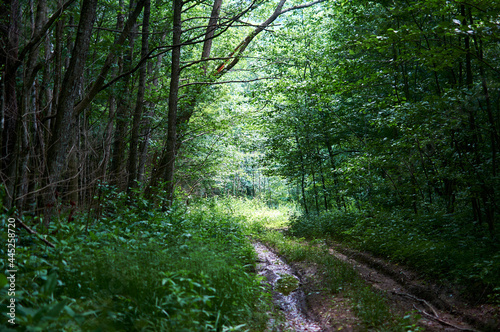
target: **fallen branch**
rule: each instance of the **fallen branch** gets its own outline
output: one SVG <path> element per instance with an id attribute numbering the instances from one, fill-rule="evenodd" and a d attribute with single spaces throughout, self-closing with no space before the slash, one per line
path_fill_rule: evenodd
<path id="1" fill-rule="evenodd" d="M 410 294 L 404 293 L 392 292 L 397 295 L 404 296 L 411 298 L 415 300 L 423 303 L 427 305 L 433 312 L 435 316 L 436 317 L 438 318 L 439 316 L 437 312 L 426 300 L 418 298 Z"/>
<path id="2" fill-rule="evenodd" d="M 428 318 L 436 321 L 442 324 L 453 328 L 458 330 L 463 331 L 479 332 L 480 331 L 470 328 L 466 328 L 460 327 L 443 320 L 428 313 L 424 310 L 422 310 L 418 309 L 414 304 L 413 306 L 418 312 L 423 314 Z"/>
<path id="3" fill-rule="evenodd" d="M 18 218 L 16 218 L 16 223 L 18 223 L 20 225 L 31 234 L 39 236 L 37 237 L 49 246 L 53 248 L 55 248 L 55 245 L 50 242 L 41 236 L 35 231 L 25 224 Z"/>

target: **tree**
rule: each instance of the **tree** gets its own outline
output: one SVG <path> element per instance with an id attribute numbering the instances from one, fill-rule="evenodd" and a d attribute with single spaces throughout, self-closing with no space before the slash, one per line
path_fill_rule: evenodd
<path id="1" fill-rule="evenodd" d="M 330 171 L 325 180 L 326 191 L 342 192 L 343 197 L 333 198 L 338 206 L 347 199 L 361 208 L 377 209 L 406 208 L 414 213 L 457 213 L 487 225 L 493 236 L 498 212 L 496 194 L 498 167 L 498 119 L 493 116 L 492 89 L 498 70 L 497 54 L 498 34 L 492 30 L 493 13 L 499 4 L 479 2 L 458 4 L 422 0 L 402 4 L 387 2 L 366 3 L 362 1 L 331 5 L 322 12 L 284 21 L 287 35 L 271 36 L 261 46 L 270 61 L 264 66 L 269 74 L 287 75 L 286 79 L 258 87 L 268 91 L 267 100 L 273 100 L 276 106 L 266 121 L 271 121 L 268 158 L 282 166 L 281 174 L 290 178 L 299 176 L 301 171 L 284 171 L 299 160 L 290 156 L 290 146 L 278 139 L 283 119 L 301 118 L 303 130 L 296 131 L 302 157 L 317 166 L 307 171 L 314 204 L 319 169 L 328 167 Z M 319 134 L 314 140 L 324 142 L 318 149 L 309 148 L 313 133 Z M 290 52 L 285 44 L 294 45 L 294 52 Z"/>
<path id="2" fill-rule="evenodd" d="M 157 181 L 161 178 L 160 174 L 164 174 L 164 178 L 166 183 L 166 189 L 167 201 L 173 202 L 174 189 L 175 185 L 174 180 L 175 161 L 178 147 L 177 144 L 178 110 L 178 100 L 180 73 L 183 68 L 180 67 L 180 59 L 182 27 L 182 8 L 183 4 L 174 2 L 174 19 L 172 61 L 169 102 L 167 138 L 164 152 L 157 169 L 158 173 L 152 176 L 151 186 L 155 185 Z M 231 54 L 228 60 L 217 68 L 216 78 L 220 78 L 237 64 L 247 47 L 258 34 L 263 31 L 281 15 L 287 12 L 315 5 L 322 1 L 317 1 L 284 9 L 282 9 L 287 0 L 281 0 L 276 6 L 273 12 L 265 21 L 254 28 L 235 49 Z M 211 45 L 209 42 L 205 42 L 203 48 L 200 62 L 204 62 L 209 58 Z M 213 39 L 213 29 L 211 23 L 215 21 L 214 17 L 211 17 L 206 31 L 204 36 L 206 41 Z M 187 124 L 193 113 L 194 108 L 189 106 L 189 110 L 182 112 L 181 124 Z M 235 21 L 245 13 L 254 7 L 253 3 L 250 7 L 239 13 L 230 22 Z M 211 15 L 217 15 L 220 3 L 215 0 Z M 193 99 L 189 104 L 196 104 L 196 95 Z M 206 67 L 202 66 L 204 72 L 206 72 Z"/>

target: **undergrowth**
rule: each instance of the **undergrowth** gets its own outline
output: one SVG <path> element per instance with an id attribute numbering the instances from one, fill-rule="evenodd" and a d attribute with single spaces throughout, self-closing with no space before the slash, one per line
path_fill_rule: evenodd
<path id="1" fill-rule="evenodd" d="M 309 238 L 329 237 L 361 250 L 366 250 L 399 263 L 404 263 L 433 278 L 461 285 L 466 296 L 487 295 L 481 299 L 500 304 L 500 245 L 498 240 L 490 237 L 487 229 L 460 216 L 452 215 L 422 215 L 417 217 L 403 212 L 368 214 L 357 212 L 347 212 L 333 211 L 318 215 L 298 216 L 292 218 L 290 229 L 293 234 Z"/>
<path id="2" fill-rule="evenodd" d="M 266 309 L 271 301 L 254 273 L 255 254 L 246 234 L 242 216 L 233 215 L 233 208 L 223 201 L 209 200 L 188 207 L 178 204 L 164 213 L 160 206 L 138 197 L 132 200 L 110 189 L 108 199 L 101 199 L 104 203 L 100 218 L 94 220 L 83 212 L 70 223 L 65 218 L 51 223 L 47 231 L 40 220 L 23 220 L 41 235 L 31 235 L 17 227 L 16 263 L 17 267 L 15 298 L 16 302 L 15 331 L 263 331 L 267 322 Z M 0 278 L 0 300 L 3 329 L 13 331 L 6 305 L 11 297 L 7 291 L 7 262 L 2 259 Z M 0 227 L 6 229 L 7 216 L 3 214 Z M 55 248 L 48 247 L 39 236 L 54 244 Z M 6 258 L 6 245 L 1 245 L 0 252 Z"/>

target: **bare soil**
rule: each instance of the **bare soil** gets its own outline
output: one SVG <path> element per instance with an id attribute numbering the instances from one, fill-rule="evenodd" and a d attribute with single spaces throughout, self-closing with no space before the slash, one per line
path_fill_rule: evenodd
<path id="1" fill-rule="evenodd" d="M 344 247 L 337 243 L 328 243 L 330 254 L 352 265 L 366 282 L 383 293 L 393 311 L 402 315 L 412 311 L 417 312 L 421 317 L 417 324 L 427 331 L 500 331 L 500 307 L 481 303 L 472 303 L 460 297 L 459 292 L 451 286 L 446 286 L 426 280 L 417 273 L 399 265 L 394 264 L 365 252 L 361 252 Z M 341 294 L 333 296 L 321 288 L 321 278 L 314 263 L 309 262 L 289 263 L 295 274 L 300 280 L 306 303 L 305 308 L 307 316 L 313 318 L 321 327 L 321 331 L 362 331 L 366 330 L 352 311 L 352 305 L 349 299 L 345 298 Z"/>

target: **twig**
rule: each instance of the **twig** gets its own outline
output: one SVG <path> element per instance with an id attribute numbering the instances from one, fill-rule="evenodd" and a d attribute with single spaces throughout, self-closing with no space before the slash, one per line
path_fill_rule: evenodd
<path id="1" fill-rule="evenodd" d="M 179 88 L 180 88 L 193 85 L 216 85 L 234 83 L 247 83 L 256 81 L 260 80 L 273 79 L 279 79 L 279 77 L 263 77 L 259 78 L 244 80 L 230 80 L 226 81 L 206 82 L 193 82 L 184 84 L 179 86 Z"/>
<path id="2" fill-rule="evenodd" d="M 404 296 L 411 298 L 417 301 L 422 302 L 428 306 L 433 312 L 435 316 L 435 317 L 439 317 L 438 313 L 436 311 L 426 300 L 418 298 L 410 294 L 404 293 L 392 292 L 397 295 Z"/>

